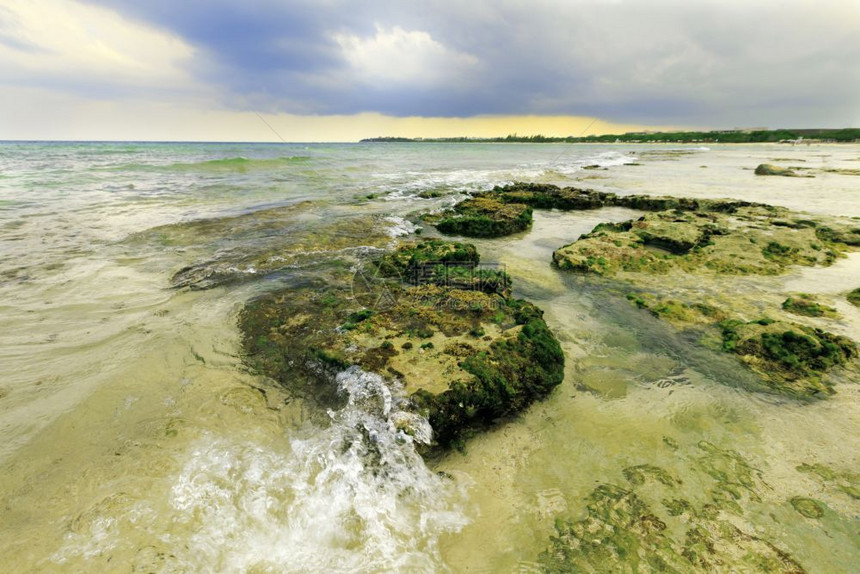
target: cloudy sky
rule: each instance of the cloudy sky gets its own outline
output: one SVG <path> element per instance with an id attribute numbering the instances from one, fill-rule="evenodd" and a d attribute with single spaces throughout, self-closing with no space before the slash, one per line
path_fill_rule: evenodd
<path id="1" fill-rule="evenodd" d="M 729 127 L 860 127 L 860 0 L 195 0 L 0 0 L 0 139 L 104 139 L 277 140 L 267 121 L 283 138 L 292 141 L 351 140 L 378 135 L 439 136 L 543 133 L 559 135 L 624 131 L 641 126 Z"/>

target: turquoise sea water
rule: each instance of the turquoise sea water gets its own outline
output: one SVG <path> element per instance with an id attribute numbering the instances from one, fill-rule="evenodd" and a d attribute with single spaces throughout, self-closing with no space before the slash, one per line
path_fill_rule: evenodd
<path id="1" fill-rule="evenodd" d="M 552 533 L 554 518 L 581 516 L 587 491 L 600 481 L 617 481 L 621 467 L 659 462 L 694 486 L 702 480 L 691 460 L 699 440 L 738 450 L 763 472 L 769 488 L 762 504 L 751 510 L 750 527 L 788 549 L 812 572 L 849 572 L 858 555 L 857 503 L 793 472 L 799 464 L 820 462 L 845 471 L 857 468 L 860 439 L 857 381 L 845 381 L 835 399 L 812 406 L 789 405 L 742 389 L 744 370 L 707 354 L 627 305 L 550 268 L 551 253 L 602 221 L 627 219 L 636 213 L 621 209 L 573 214 L 539 212 L 531 233 L 478 243 L 485 261 L 504 263 L 514 280 L 515 292 L 540 304 L 569 357 L 567 380 L 549 400 L 428 468 L 415 453 L 405 455 L 391 476 L 378 476 L 361 461 L 333 447 L 358 426 L 379 424 L 356 410 L 325 414 L 297 399 L 277 411 L 257 389 L 263 383 L 242 364 L 234 318 L 244 302 L 263 290 L 302 278 L 322 257 L 354 262 L 375 250 L 321 249 L 345 233 L 360 236 L 366 224 L 395 238 L 414 228 L 407 220 L 418 211 L 445 207 L 467 193 L 514 181 L 559 183 L 616 192 L 751 199 L 821 214 L 860 217 L 860 178 L 824 173 L 813 179 L 755 178 L 750 170 L 762 162 L 784 157 L 806 167 L 859 168 L 860 146 L 617 146 L 494 144 L 286 144 L 0 143 L 0 515 L 0 571 L 103 571 L 512 571 L 532 568 Z M 786 287 L 834 296 L 857 285 L 858 257 L 838 262 L 824 281 L 804 270 L 753 285 L 767 296 Z M 785 500 L 801 494 L 826 501 L 829 513 L 822 522 L 798 520 Z M 848 307 L 840 330 L 860 340 L 860 317 Z M 666 435 L 682 444 L 673 458 L 657 448 Z M 379 380 L 347 377 L 343 385 L 375 389 Z M 278 253 L 284 262 L 259 266 L 260 254 Z M 437 469 L 453 474 L 455 481 L 440 480 Z M 189 281 L 177 283 L 175 274 L 184 268 Z"/>

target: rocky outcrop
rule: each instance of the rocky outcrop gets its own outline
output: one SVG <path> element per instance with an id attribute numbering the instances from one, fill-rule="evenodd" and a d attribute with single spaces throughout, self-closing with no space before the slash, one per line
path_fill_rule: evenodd
<path id="1" fill-rule="evenodd" d="M 748 322 L 734 319 L 720 322 L 724 350 L 737 354 L 748 365 L 768 382 L 771 388 L 783 394 L 801 397 L 818 397 L 833 394 L 833 387 L 821 376 L 835 366 L 842 366 L 857 355 L 857 346 L 850 339 L 807 326 L 767 319 Z"/>
<path id="2" fill-rule="evenodd" d="M 755 274 L 772 275 L 784 272 L 789 265 L 826 265 L 832 263 L 840 252 L 838 245 L 823 243 L 813 227 L 774 225 L 774 218 L 787 215 L 776 208 L 745 206 L 733 208 L 731 213 L 713 210 L 681 212 L 674 210 L 649 213 L 639 219 L 617 224 L 601 224 L 575 242 L 554 251 L 553 260 L 558 268 L 604 275 L 613 275 L 619 272 L 665 273 L 673 269 L 706 271 L 721 274 Z"/>
<path id="3" fill-rule="evenodd" d="M 362 273 L 367 284 L 363 293 L 335 281 L 296 286 L 260 297 L 246 306 L 239 317 L 247 359 L 256 369 L 299 393 L 303 390 L 319 399 L 338 400 L 331 383 L 335 374 L 353 365 L 384 376 L 401 388 L 409 404 L 401 409 L 425 416 L 431 423 L 436 446 L 444 448 L 457 444 L 472 431 L 492 424 L 498 418 L 516 414 L 560 384 L 563 378 L 564 360 L 561 348 L 543 320 L 541 310 L 526 301 L 507 297 L 509 279 L 499 274 L 467 280 L 445 274 L 459 267 L 473 271 L 479 255 L 472 245 L 432 240 L 407 243 L 369 265 Z M 406 420 L 401 430 L 407 434 L 413 432 Z"/>
<path id="4" fill-rule="evenodd" d="M 437 215 L 425 216 L 424 221 L 433 225 L 440 231 L 447 234 L 471 237 L 498 237 L 524 231 L 532 225 L 532 208 L 522 203 L 504 203 L 490 197 L 479 196 L 461 202 L 452 208 Z"/>
<path id="5" fill-rule="evenodd" d="M 756 167 L 755 171 L 755 175 L 766 176 L 802 177 L 813 177 L 811 176 L 801 176 L 791 169 L 778 167 L 772 164 L 761 164 Z"/>
<path id="6" fill-rule="evenodd" d="M 443 233 L 477 237 L 498 237 L 526 230 L 531 224 L 532 216 L 531 209 L 587 210 L 608 207 L 624 207 L 646 211 L 708 211 L 730 214 L 744 207 L 769 208 L 765 205 L 741 201 L 723 200 L 701 200 L 663 196 L 634 195 L 622 196 L 610 193 L 571 187 L 561 187 L 549 184 L 524 183 L 520 182 L 504 186 L 497 186 L 491 191 L 479 193 L 438 214 L 425 215 L 423 219 L 426 223 L 433 225 Z"/>
<path id="7" fill-rule="evenodd" d="M 810 317 L 823 317 L 836 318 L 838 315 L 835 308 L 817 302 L 812 295 L 801 293 L 787 298 L 782 304 L 782 309 L 793 314 Z"/>

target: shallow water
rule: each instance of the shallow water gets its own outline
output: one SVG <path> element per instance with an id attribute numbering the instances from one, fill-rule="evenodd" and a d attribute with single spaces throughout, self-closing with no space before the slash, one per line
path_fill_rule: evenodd
<path id="1" fill-rule="evenodd" d="M 580 213 L 536 212 L 532 231 L 505 239 L 476 241 L 484 261 L 504 263 L 514 279 L 515 293 L 541 305 L 568 358 L 565 382 L 549 399 L 429 467 L 390 431 L 387 412 L 361 406 L 327 414 L 297 398 L 280 395 L 242 367 L 235 318 L 243 303 L 262 290 L 317 271 L 318 260 L 335 257 L 348 267 L 365 254 L 354 251 L 294 258 L 262 270 L 244 264 L 270 252 L 304 254 L 310 246 L 355 233 L 353 220 L 382 232 L 367 248 L 376 248 L 407 228 L 398 217 L 445 205 L 462 193 L 520 179 L 586 186 L 618 192 L 742 198 L 830 215 L 860 215 L 860 177 L 825 173 L 809 179 L 756 178 L 749 169 L 774 158 L 792 158 L 791 165 L 857 168 L 860 146 L 718 146 L 667 153 L 668 146 L 439 145 L 1 144 L 0 149 L 0 493 L 0 569 L 11 572 L 100 570 L 195 571 L 509 571 L 531 569 L 549 542 L 555 518 L 575 518 L 584 512 L 583 498 L 601 482 L 624 484 L 623 468 L 646 463 L 664 467 L 682 479 L 684 496 L 700 499 L 710 478 L 700 470 L 699 440 L 736 451 L 762 474 L 761 500 L 747 511 L 744 526 L 791 552 L 809 571 L 850 572 L 858 556 L 858 502 L 795 468 L 819 462 L 843 473 L 858 469 L 860 414 L 857 380 L 844 380 L 829 400 L 805 406 L 748 390 L 755 381 L 735 361 L 700 348 L 607 288 L 551 269 L 551 253 L 602 221 L 629 219 L 636 212 L 619 208 Z M 742 286 L 776 302 L 787 291 L 819 292 L 843 314 L 837 329 L 860 341 L 860 314 L 840 297 L 858 282 L 857 253 L 827 269 L 799 269 L 783 277 L 745 279 Z M 175 272 L 192 265 L 204 271 L 237 267 L 242 273 L 205 291 L 169 288 Z M 795 495 L 816 498 L 828 507 L 822 520 L 803 519 L 786 501 Z M 374 379 L 351 373 L 353 397 L 382 392 Z M 713 282 L 705 288 L 727 292 L 741 284 Z M 441 192 L 441 197 L 421 199 L 421 191 Z M 582 170 L 598 162 L 608 170 Z"/>

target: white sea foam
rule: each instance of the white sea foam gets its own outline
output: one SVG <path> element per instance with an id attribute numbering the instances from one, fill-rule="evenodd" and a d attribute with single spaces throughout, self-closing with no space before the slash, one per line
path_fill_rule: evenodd
<path id="1" fill-rule="evenodd" d="M 395 216 L 388 216 L 383 219 L 393 225 L 387 229 L 386 233 L 393 238 L 405 236 L 415 232 L 420 227 L 403 218 Z"/>
<path id="2" fill-rule="evenodd" d="M 454 195 L 489 190 L 495 186 L 508 184 L 518 181 L 550 181 L 564 184 L 566 179 L 576 176 L 587 166 L 612 167 L 637 162 L 637 157 L 632 154 L 611 150 L 586 154 L 572 148 L 552 157 L 543 160 L 507 166 L 497 169 L 459 169 L 440 171 L 407 171 L 391 173 L 377 173 L 372 176 L 379 181 L 378 191 L 385 194 L 382 198 L 387 201 L 419 200 L 421 192 L 431 190 Z"/>
<path id="3" fill-rule="evenodd" d="M 291 440 L 290 453 L 276 453 L 258 446 L 210 438 L 198 444 L 173 488 L 171 503 L 178 519 L 193 532 L 174 552 L 184 557 L 185 566 L 203 570 L 305 572 L 314 571 L 444 571 L 437 549 L 437 539 L 442 533 L 459 530 L 467 523 L 460 505 L 464 496 L 453 484 L 430 471 L 414 448 L 413 438 L 399 429 L 406 416 L 421 440 L 429 440 L 429 424 L 400 409 L 402 402 L 381 377 L 352 368 L 338 375 L 338 385 L 349 397 L 347 406 L 331 414 L 331 426 Z"/>

